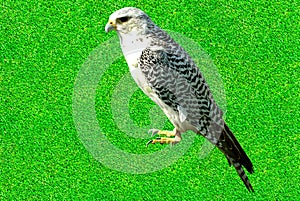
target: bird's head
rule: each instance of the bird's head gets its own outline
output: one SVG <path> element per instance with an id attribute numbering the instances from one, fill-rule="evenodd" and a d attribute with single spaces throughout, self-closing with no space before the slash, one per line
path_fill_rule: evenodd
<path id="1" fill-rule="evenodd" d="M 148 15 L 141 10 L 136 8 L 130 7 L 126 7 L 116 11 L 110 15 L 109 20 L 105 27 L 105 31 L 108 33 L 112 30 L 116 30 L 117 32 L 122 34 L 126 34 L 133 31 L 141 32 L 146 30 L 148 24 L 153 24 L 148 16 Z"/>

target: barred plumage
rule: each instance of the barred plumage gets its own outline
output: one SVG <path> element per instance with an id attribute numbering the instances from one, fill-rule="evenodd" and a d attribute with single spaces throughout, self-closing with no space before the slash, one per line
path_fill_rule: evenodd
<path id="1" fill-rule="evenodd" d="M 174 132 L 175 140 L 170 138 L 169 141 L 156 140 L 150 142 L 171 143 L 178 143 L 181 138 L 181 134 L 188 130 L 191 130 L 202 135 L 219 148 L 225 155 L 230 165 L 234 166 L 237 172 L 249 191 L 254 191 L 242 167 L 243 166 L 251 173 L 253 173 L 253 166 L 250 160 L 222 118 L 223 114 L 221 110 L 215 102 L 212 94 L 204 78 L 196 64 L 184 49 L 178 44 L 165 32 L 153 23 L 149 17 L 141 10 L 134 8 L 124 8 L 110 15 L 110 20 L 106 27 L 106 31 L 116 30 L 120 38 L 121 46 L 132 75 L 134 79 L 139 86 L 153 101 L 159 105 L 175 127 Z"/>

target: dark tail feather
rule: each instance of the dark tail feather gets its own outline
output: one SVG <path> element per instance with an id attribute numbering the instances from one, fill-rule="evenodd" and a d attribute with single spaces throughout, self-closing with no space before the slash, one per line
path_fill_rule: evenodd
<path id="1" fill-rule="evenodd" d="M 231 131 L 230 130 L 228 126 L 224 122 L 224 129 L 222 133 L 220 138 L 222 146 L 223 147 L 220 147 L 221 151 L 225 154 L 228 161 L 230 165 L 232 164 L 235 168 L 238 174 L 244 183 L 247 189 L 250 191 L 254 192 L 254 191 L 247 176 L 246 176 L 245 172 L 242 168 L 242 166 L 244 166 L 250 174 L 254 173 L 253 167 L 252 163 Z"/>
<path id="2" fill-rule="evenodd" d="M 246 168 L 249 173 L 254 173 L 253 166 L 252 162 L 251 161 L 233 134 L 229 128 L 226 124 L 225 122 L 224 125 L 224 129 L 223 131 L 226 137 L 224 138 L 230 138 L 227 140 L 231 141 L 233 149 L 236 149 L 233 151 L 238 153 L 235 153 L 236 157 L 240 158 L 239 159 L 240 164 Z"/>
<path id="3" fill-rule="evenodd" d="M 241 164 L 237 162 L 234 162 L 233 165 L 235 168 L 238 174 L 242 180 L 248 190 L 248 191 L 253 192 L 254 192 L 254 191 L 250 183 L 250 181 L 247 176 L 245 172 L 242 168 Z"/>

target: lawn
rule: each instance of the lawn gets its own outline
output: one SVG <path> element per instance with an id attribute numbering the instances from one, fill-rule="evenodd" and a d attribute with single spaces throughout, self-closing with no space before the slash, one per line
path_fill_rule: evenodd
<path id="1" fill-rule="evenodd" d="M 296 200 L 300 193 L 300 111 L 300 38 L 300 5 L 295 1 L 237 1 L 232 0 L 210 1 L 110 1 L 27 1 L 2 1 L 0 8 L 0 200 Z M 204 138 L 189 133 L 185 134 L 183 142 L 173 147 L 157 145 L 145 146 L 150 137 L 146 131 L 156 125 L 171 130 L 171 125 L 148 97 L 138 90 L 128 74 L 128 68 L 119 48 L 116 33 L 105 34 L 104 28 L 110 14 L 116 10 L 129 5 L 143 9 L 161 28 L 190 39 L 205 53 L 222 83 L 223 89 L 226 93 L 226 100 L 221 99 L 226 115 L 226 121 L 253 162 L 255 173 L 248 175 L 256 193 L 249 193 L 240 180 L 233 167 L 229 167 L 225 158 L 217 148 L 203 154 L 203 148 L 208 147 Z"/>

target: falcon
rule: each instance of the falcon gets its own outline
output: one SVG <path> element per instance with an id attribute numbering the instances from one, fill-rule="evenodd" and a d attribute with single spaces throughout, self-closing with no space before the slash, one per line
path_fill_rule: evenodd
<path id="1" fill-rule="evenodd" d="M 113 30 L 116 31 L 120 40 L 120 44 L 131 74 L 140 89 L 160 107 L 173 125 L 174 129 L 170 131 L 155 129 L 150 129 L 149 132 L 158 137 L 149 141 L 147 145 L 156 143 L 167 144 L 177 144 L 182 138 L 181 134 L 189 130 L 203 136 L 219 149 L 225 156 L 230 166 L 233 165 L 244 184 L 249 191 L 254 191 L 246 174 L 243 167 L 250 173 L 254 172 L 252 163 L 243 149 L 223 119 L 223 113 L 216 103 L 210 90 L 202 74 L 196 64 L 186 51 L 177 43 L 163 30 L 156 25 L 145 12 L 139 9 L 131 7 L 126 7 L 116 11 L 110 15 L 109 20 L 105 27 L 107 33 Z"/>

